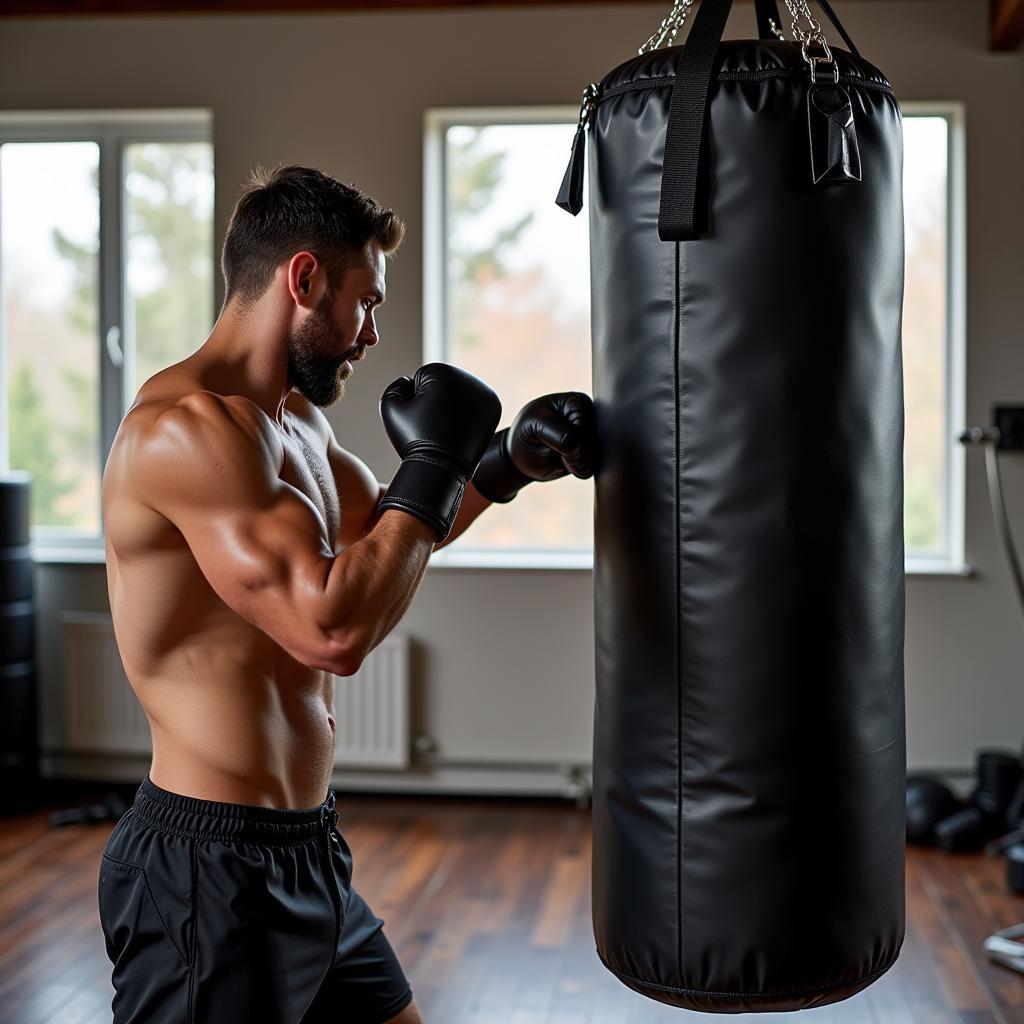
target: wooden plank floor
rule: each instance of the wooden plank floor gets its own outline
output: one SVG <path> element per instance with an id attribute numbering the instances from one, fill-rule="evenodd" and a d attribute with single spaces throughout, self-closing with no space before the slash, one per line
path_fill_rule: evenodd
<path id="1" fill-rule="evenodd" d="M 589 916 L 589 815 L 565 805 L 536 802 L 359 797 L 340 798 L 341 825 L 354 851 L 356 885 L 383 919 L 430 1024 L 655 1024 L 723 1020 L 722 1016 L 682 1013 L 633 994 L 601 967 L 594 952 Z M 98 1024 L 110 1021 L 111 986 L 96 910 L 96 881 L 100 855 L 111 824 L 48 829 L 46 815 L 46 810 L 0 821 L 0 1023 L 5 1024 Z M 988 962 L 979 945 L 991 931 L 1024 920 L 1024 899 L 1010 894 L 1003 880 L 1003 861 L 911 849 L 907 860 L 908 935 L 899 964 L 870 989 L 841 1004 L 801 1013 L 806 1024 L 1024 1024 L 1024 976 Z M 764 1021 L 792 1019 L 788 1014 L 740 1015 Z"/>

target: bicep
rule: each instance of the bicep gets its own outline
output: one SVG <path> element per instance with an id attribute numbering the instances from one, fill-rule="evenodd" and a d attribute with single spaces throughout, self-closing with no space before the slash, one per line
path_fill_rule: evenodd
<path id="1" fill-rule="evenodd" d="M 328 457 L 339 497 L 342 520 L 338 541 L 341 546 L 346 547 L 363 538 L 372 526 L 376 508 L 387 486 L 377 480 L 375 475 L 363 461 L 330 439 L 328 445 Z"/>

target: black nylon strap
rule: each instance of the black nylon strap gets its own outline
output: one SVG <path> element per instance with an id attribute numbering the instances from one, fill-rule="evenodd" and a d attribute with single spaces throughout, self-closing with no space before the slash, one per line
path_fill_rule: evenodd
<path id="1" fill-rule="evenodd" d="M 817 0 L 819 5 L 825 13 L 842 39 L 851 53 L 857 56 L 861 55 L 852 39 L 847 32 L 828 0 Z"/>
<path id="2" fill-rule="evenodd" d="M 664 155 L 658 230 L 662 241 L 684 241 L 698 238 L 703 228 L 697 219 L 698 209 L 697 199 L 708 95 L 717 49 L 722 39 L 733 0 L 702 0 L 678 61 L 670 103 Z M 853 53 L 857 52 L 827 0 L 818 1 Z M 757 0 L 759 24 L 766 9 L 762 0 Z"/>
<path id="3" fill-rule="evenodd" d="M 671 97 L 665 145 L 658 229 L 662 241 L 690 240 L 698 235 L 695 226 L 696 195 L 706 108 L 713 64 L 732 4 L 732 0 L 702 0 L 678 61 Z"/>

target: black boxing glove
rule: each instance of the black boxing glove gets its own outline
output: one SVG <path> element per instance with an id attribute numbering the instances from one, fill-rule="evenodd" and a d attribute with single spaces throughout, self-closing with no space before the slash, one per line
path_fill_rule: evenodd
<path id="1" fill-rule="evenodd" d="M 447 363 L 429 363 L 416 371 L 414 378 L 400 377 L 386 388 L 379 403 L 380 415 L 389 439 L 403 461 L 378 505 L 378 514 L 388 509 L 398 509 L 422 519 L 437 530 L 439 543 L 448 536 L 461 504 L 467 480 L 471 478 L 501 416 L 501 401 L 489 386 L 473 374 Z"/>
<path id="2" fill-rule="evenodd" d="M 533 481 L 549 481 L 572 474 L 579 478 L 590 478 L 596 470 L 597 448 L 596 416 L 593 401 L 588 395 L 577 391 L 543 396 L 532 401 L 522 408 L 510 427 L 496 433 L 490 442 L 472 479 L 473 484 L 482 496 L 493 502 L 504 503 L 511 501 L 522 487 Z"/>

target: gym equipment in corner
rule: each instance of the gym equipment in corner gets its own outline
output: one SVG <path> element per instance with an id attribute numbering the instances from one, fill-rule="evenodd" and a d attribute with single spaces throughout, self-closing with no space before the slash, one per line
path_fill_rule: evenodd
<path id="1" fill-rule="evenodd" d="M 1024 406 L 997 406 L 994 411 L 992 427 L 971 427 L 959 437 L 962 444 L 984 450 L 989 495 L 996 531 L 1002 546 L 1020 607 L 1024 613 L 1024 571 L 1015 541 L 1007 512 L 1001 473 L 1000 456 L 1024 452 Z M 1006 813 L 1012 831 L 987 846 L 989 855 L 1006 852 L 1007 883 L 1013 891 L 1024 894 L 1024 781 L 1018 780 L 1017 787 Z M 991 959 L 1024 974 L 1024 923 L 995 933 L 984 941 L 984 949 Z M 1004 768 L 1003 784 L 1008 784 L 1010 769 Z"/>

